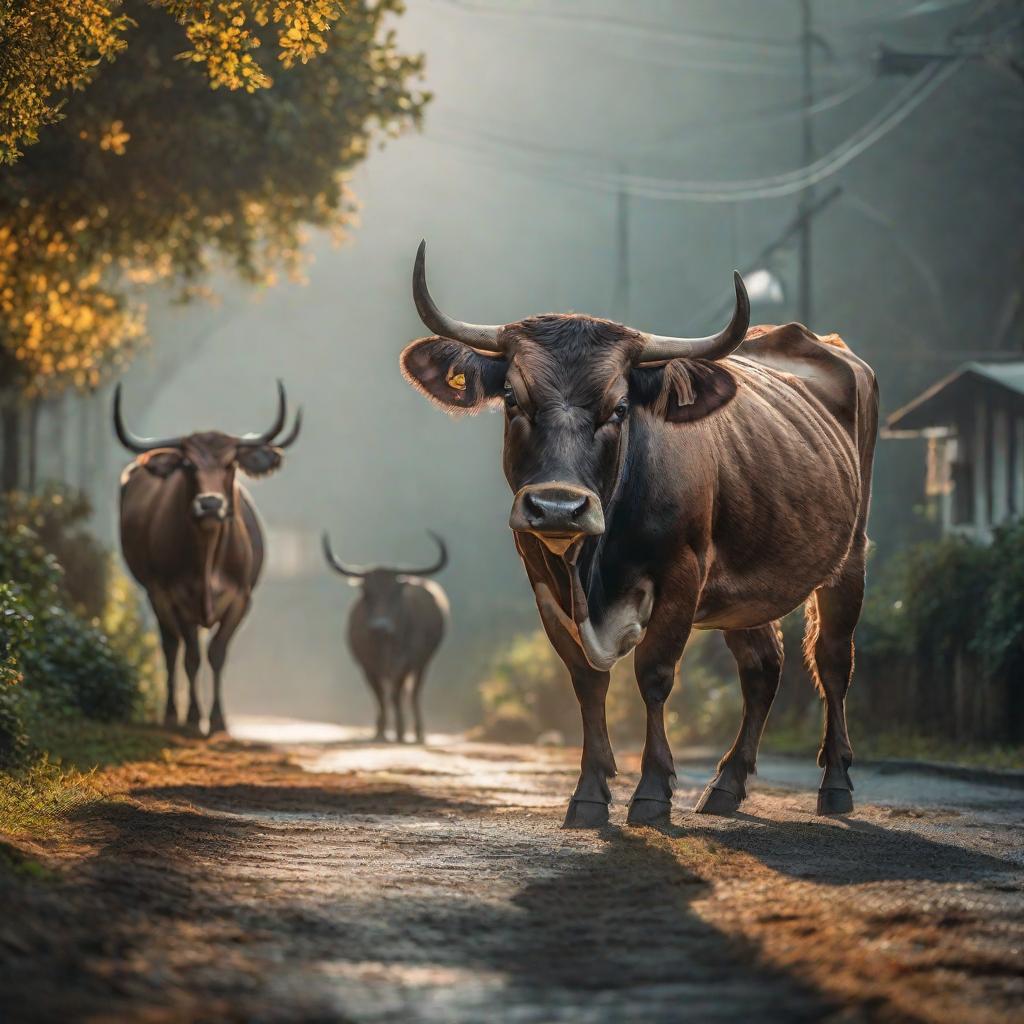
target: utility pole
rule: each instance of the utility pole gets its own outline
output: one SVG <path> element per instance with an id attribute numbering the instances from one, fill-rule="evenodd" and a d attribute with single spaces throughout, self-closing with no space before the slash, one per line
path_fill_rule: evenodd
<path id="1" fill-rule="evenodd" d="M 802 102 L 802 166 L 808 167 L 814 160 L 814 143 L 812 106 L 814 101 L 813 76 L 813 51 L 815 43 L 812 22 L 812 0 L 799 0 L 801 12 Z M 809 327 L 812 322 L 812 220 L 811 211 L 814 206 L 814 186 L 809 184 L 802 192 L 800 206 L 798 320 Z"/>
<path id="2" fill-rule="evenodd" d="M 630 287 L 629 221 L 630 215 L 629 196 L 625 187 L 625 167 L 619 164 L 618 171 L 621 183 L 616 198 L 616 273 L 612 317 L 621 323 L 629 323 Z"/>

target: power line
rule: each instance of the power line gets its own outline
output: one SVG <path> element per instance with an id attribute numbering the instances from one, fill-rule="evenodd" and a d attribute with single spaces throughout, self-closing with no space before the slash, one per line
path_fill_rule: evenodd
<path id="1" fill-rule="evenodd" d="M 799 71 L 793 60 L 796 50 L 792 42 L 739 37 L 720 34 L 683 31 L 666 26 L 644 25 L 622 18 L 605 15 L 562 13 L 517 6 L 481 4 L 470 0 L 435 0 L 435 2 L 464 13 L 496 17 L 528 20 L 570 29 L 575 33 L 586 32 L 608 36 L 613 33 L 618 37 L 633 37 L 656 43 L 664 43 L 701 50 L 700 56 L 677 56 L 666 59 L 646 51 L 640 58 L 633 54 L 626 54 L 627 59 L 639 59 L 650 65 L 721 72 L 757 77 L 771 76 L 791 77 Z M 738 51 L 734 60 L 707 55 L 708 47 L 731 48 Z M 823 73 L 828 75 L 842 73 L 838 67 L 823 68 Z"/>
<path id="2" fill-rule="evenodd" d="M 846 140 L 812 164 L 773 176 L 734 182 L 691 181 L 593 172 L 591 167 L 583 165 L 556 167 L 543 176 L 566 185 L 598 192 L 615 193 L 622 191 L 631 196 L 656 200 L 723 203 L 781 197 L 794 194 L 835 174 L 896 128 L 962 66 L 963 59 L 920 72 L 880 111 Z M 523 151 L 539 148 L 511 140 L 491 140 L 490 149 L 441 135 L 436 141 L 442 144 L 450 144 L 508 167 L 508 157 L 522 159 Z M 505 150 L 505 158 L 495 159 L 495 148 Z M 560 151 L 563 159 L 567 151 Z"/>

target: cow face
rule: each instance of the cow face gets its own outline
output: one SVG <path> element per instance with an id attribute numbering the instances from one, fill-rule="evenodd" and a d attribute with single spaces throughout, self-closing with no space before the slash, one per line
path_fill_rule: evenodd
<path id="1" fill-rule="evenodd" d="M 536 535 L 555 554 L 564 554 L 582 538 L 604 533 L 606 512 L 621 480 L 632 417 L 647 414 L 678 423 L 705 417 L 732 399 L 737 385 L 728 370 L 715 364 L 742 344 L 749 322 L 749 301 L 740 275 L 734 274 L 736 303 L 730 323 L 719 333 L 698 339 L 644 334 L 612 322 L 577 315 L 546 315 L 503 326 L 464 323 L 440 311 L 426 285 L 425 242 L 420 243 L 413 270 L 413 298 L 422 321 L 436 336 L 414 342 L 403 351 L 400 365 L 409 383 L 449 411 L 475 412 L 489 404 L 505 404 L 504 472 L 515 495 L 509 522 L 514 531 Z"/>
<path id="2" fill-rule="evenodd" d="M 638 416 L 654 416 L 677 424 L 702 418 L 732 399 L 736 386 L 727 369 L 708 362 L 677 359 L 650 366 L 639 363 L 644 337 L 627 327 L 590 317 L 551 315 L 521 321 L 501 329 L 502 356 L 486 356 L 464 344 L 436 337 L 413 342 L 402 355 L 402 369 L 412 385 L 449 411 L 474 413 L 489 405 L 503 407 L 505 419 L 503 469 L 514 496 L 509 522 L 512 530 L 537 536 L 551 550 L 561 555 L 578 539 L 603 533 L 606 513 L 617 492 L 628 447 L 631 420 Z"/>
<path id="3" fill-rule="evenodd" d="M 399 575 L 395 570 L 381 569 L 371 569 L 361 580 L 361 588 L 366 610 L 366 625 L 371 635 L 379 640 L 387 640 L 396 636 L 400 618 L 402 583 Z"/>
<path id="4" fill-rule="evenodd" d="M 213 431 L 162 440 L 134 436 L 124 425 L 121 413 L 121 384 L 115 391 L 113 411 L 114 430 L 121 443 L 137 456 L 137 463 L 156 477 L 167 478 L 174 474 L 181 474 L 187 482 L 190 513 L 201 527 L 215 527 L 232 515 L 236 470 L 240 468 L 250 477 L 263 477 L 280 467 L 285 449 L 296 440 L 301 429 L 301 408 L 296 415 L 292 429 L 285 438 L 276 439 L 284 427 L 287 412 L 284 386 L 278 381 L 278 414 L 271 428 L 263 433 L 241 437 Z"/>

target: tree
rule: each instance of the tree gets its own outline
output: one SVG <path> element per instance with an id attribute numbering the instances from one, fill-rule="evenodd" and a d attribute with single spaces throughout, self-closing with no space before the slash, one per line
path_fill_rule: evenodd
<path id="1" fill-rule="evenodd" d="M 18 147 L 36 142 L 41 127 L 58 122 L 65 92 L 84 88 L 102 61 L 114 59 L 126 46 L 125 34 L 134 23 L 119 0 L 0 0 L 0 136 L 0 163 L 13 163 L 22 154 Z M 272 24 L 276 27 L 278 59 L 286 69 L 326 51 L 328 31 L 344 14 L 344 5 L 336 0 L 151 0 L 151 6 L 161 8 L 181 26 L 183 39 L 193 48 L 182 52 L 181 57 L 204 65 L 212 85 L 253 90 L 271 85 L 272 77 L 251 53 L 262 44 L 261 30 Z"/>
<path id="2" fill-rule="evenodd" d="M 68 97 L 59 123 L 50 125 L 0 179 L 0 387 L 10 396 L 46 394 L 67 386 L 91 388 L 128 358 L 142 334 L 144 310 L 133 298 L 132 288 L 173 277 L 192 295 L 215 259 L 227 262 L 248 281 L 268 281 L 279 271 L 299 267 L 303 225 L 344 231 L 355 208 L 344 175 L 365 157 L 375 134 L 393 135 L 418 122 L 427 97 L 410 86 L 422 68 L 422 58 L 401 53 L 387 19 L 402 11 L 401 0 L 359 0 L 345 6 L 323 0 L 127 1 L 117 9 L 119 47 L 107 46 L 111 61 L 90 67 L 88 87 Z"/>

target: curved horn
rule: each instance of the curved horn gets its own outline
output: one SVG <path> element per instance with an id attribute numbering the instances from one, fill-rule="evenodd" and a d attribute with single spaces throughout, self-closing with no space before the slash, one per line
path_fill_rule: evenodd
<path id="1" fill-rule="evenodd" d="M 302 408 L 300 407 L 296 414 L 292 429 L 283 439 L 278 439 L 275 444 L 276 448 L 285 449 L 295 442 L 301 432 L 302 422 Z"/>
<path id="2" fill-rule="evenodd" d="M 637 362 L 658 362 L 678 358 L 714 360 L 722 359 L 732 353 L 744 340 L 750 322 L 750 308 L 749 299 L 741 275 L 734 270 L 736 301 L 732 319 L 720 333 L 702 338 L 681 338 L 644 334 L 644 346 Z"/>
<path id="3" fill-rule="evenodd" d="M 283 383 L 279 378 L 277 382 L 278 396 L 278 409 L 276 418 L 270 429 L 260 434 L 248 434 L 240 438 L 240 444 L 247 446 L 258 446 L 269 443 L 285 426 L 287 411 L 287 404 L 285 388 Z"/>
<path id="4" fill-rule="evenodd" d="M 181 437 L 164 439 L 140 437 L 135 435 L 128 431 L 123 422 L 121 405 L 122 401 L 122 386 L 120 382 L 115 387 L 113 406 L 113 424 L 115 433 L 118 439 L 126 449 L 136 454 L 141 454 L 157 448 L 172 448 L 179 447 L 181 443 Z"/>
<path id="5" fill-rule="evenodd" d="M 439 559 L 435 564 L 427 568 L 419 570 L 402 570 L 403 575 L 416 576 L 424 577 L 438 573 L 448 564 L 448 555 L 447 548 L 443 539 L 438 535 L 432 531 L 427 530 L 428 534 L 432 537 L 439 549 Z"/>
<path id="6" fill-rule="evenodd" d="M 366 574 L 366 570 L 347 567 L 333 553 L 327 531 L 322 534 L 322 543 L 324 555 L 328 565 L 340 574 L 351 578 L 362 579 Z"/>
<path id="7" fill-rule="evenodd" d="M 424 325 L 436 335 L 463 342 L 479 350 L 498 353 L 502 351 L 498 341 L 500 325 L 478 325 L 466 323 L 453 319 L 441 311 L 434 302 L 427 287 L 425 269 L 425 240 L 421 240 L 416 256 L 413 274 L 413 297 L 419 315 Z"/>

